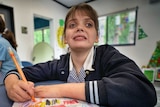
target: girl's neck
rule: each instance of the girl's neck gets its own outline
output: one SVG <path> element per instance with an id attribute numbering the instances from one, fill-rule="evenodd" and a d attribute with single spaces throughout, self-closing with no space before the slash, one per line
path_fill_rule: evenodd
<path id="1" fill-rule="evenodd" d="M 72 51 L 71 54 L 71 56 L 74 68 L 76 69 L 77 73 L 79 73 L 81 69 L 82 68 L 85 61 L 90 51 L 89 49 L 89 51 L 81 52 L 76 52 Z"/>

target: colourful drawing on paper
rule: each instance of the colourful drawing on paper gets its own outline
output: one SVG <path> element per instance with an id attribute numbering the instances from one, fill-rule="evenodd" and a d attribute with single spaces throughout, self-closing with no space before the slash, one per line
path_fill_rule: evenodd
<path id="1" fill-rule="evenodd" d="M 75 99 L 63 98 L 43 98 L 45 99 L 41 98 L 36 98 L 36 102 L 29 101 L 22 103 L 15 102 L 12 107 L 98 107 L 98 105 L 86 103 L 87 102 L 80 101 Z"/>

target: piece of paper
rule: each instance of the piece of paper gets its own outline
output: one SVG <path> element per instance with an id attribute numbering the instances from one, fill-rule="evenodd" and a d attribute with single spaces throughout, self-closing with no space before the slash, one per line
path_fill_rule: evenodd
<path id="1" fill-rule="evenodd" d="M 94 104 L 90 104 L 86 102 L 74 99 L 64 98 L 36 98 L 36 102 L 29 101 L 21 103 L 15 102 L 14 103 L 12 107 L 99 107 L 99 106 Z"/>

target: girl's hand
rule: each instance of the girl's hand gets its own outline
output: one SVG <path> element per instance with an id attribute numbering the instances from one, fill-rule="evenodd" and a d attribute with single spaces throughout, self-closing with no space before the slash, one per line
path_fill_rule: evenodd
<path id="1" fill-rule="evenodd" d="M 5 85 L 8 97 L 12 100 L 18 102 L 23 102 L 29 100 L 31 100 L 31 96 L 34 95 L 34 83 L 32 82 L 27 82 L 27 83 L 21 80 L 18 80 L 16 76 L 15 78 L 16 75 L 12 75 L 12 74 L 8 76 L 5 81 Z"/>
<path id="2" fill-rule="evenodd" d="M 42 97 L 48 98 L 52 98 L 50 97 L 54 98 L 58 98 L 63 97 L 60 92 L 60 86 L 62 85 L 42 85 L 40 86 L 36 86 L 34 90 L 36 98 L 37 97 L 39 97 L 44 98 Z"/>

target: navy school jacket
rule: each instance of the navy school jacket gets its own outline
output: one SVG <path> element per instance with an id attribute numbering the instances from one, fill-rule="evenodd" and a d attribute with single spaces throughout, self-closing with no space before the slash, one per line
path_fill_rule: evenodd
<path id="1" fill-rule="evenodd" d="M 93 67 L 95 71 L 86 71 L 85 84 L 85 91 L 86 101 L 90 103 L 93 103 L 108 107 L 154 107 L 154 105 L 156 105 L 157 100 L 156 93 L 155 89 L 151 82 L 146 78 L 134 61 L 122 54 L 117 50 L 113 47 L 109 45 L 103 45 L 95 48 Z M 70 54 L 68 53 L 66 54 L 61 56 L 60 59 L 54 59 L 53 61 L 49 61 L 45 63 L 41 63 L 37 64 L 32 67 L 27 67 L 23 68 L 24 73 L 27 79 L 27 80 L 35 82 L 50 80 L 58 80 L 66 82 L 69 74 L 69 60 Z M 11 73 L 15 73 L 15 69 L 13 72 L 13 70 L 8 73 L 8 75 Z"/>

